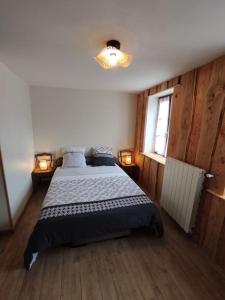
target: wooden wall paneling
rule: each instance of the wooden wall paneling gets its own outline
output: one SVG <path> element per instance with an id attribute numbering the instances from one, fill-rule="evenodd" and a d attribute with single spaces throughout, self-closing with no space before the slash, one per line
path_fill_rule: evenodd
<path id="1" fill-rule="evenodd" d="M 220 238 L 218 242 L 217 249 L 216 257 L 216 261 L 221 267 L 225 268 L 225 217 L 224 219 L 220 235 Z"/>
<path id="2" fill-rule="evenodd" d="M 134 148 L 135 156 L 135 161 L 139 169 L 138 172 L 139 170 L 138 178 L 140 184 L 142 181 L 142 176 L 143 162 L 144 156 L 139 153 L 140 145 L 141 127 L 142 118 L 143 104 L 143 93 L 142 93 L 138 95 L 137 96 L 137 103 L 136 120 L 135 139 L 135 144 Z"/>
<path id="3" fill-rule="evenodd" d="M 181 87 L 182 91 L 180 95 L 182 97 L 181 98 L 177 100 L 181 101 L 181 109 L 179 121 L 181 123 L 177 124 L 179 132 L 178 136 L 176 154 L 176 158 L 184 161 L 185 159 L 187 146 L 191 129 L 191 122 L 193 111 L 194 105 L 194 101 L 196 78 L 196 70 L 193 70 L 183 75 L 181 79 Z"/>
<path id="4" fill-rule="evenodd" d="M 175 87 L 174 91 L 171 115 L 169 134 L 168 149 L 168 156 L 184 161 L 185 161 L 185 158 L 187 146 L 191 129 L 191 124 L 190 120 L 192 119 L 193 108 L 194 104 L 195 84 L 196 80 L 196 69 L 185 74 L 181 78 L 181 85 Z"/>
<path id="5" fill-rule="evenodd" d="M 137 154 L 143 151 L 144 142 L 145 128 L 146 124 L 148 96 L 146 91 L 137 96 L 137 112 L 136 119 L 135 138 L 135 147 L 134 147 L 136 155 Z"/>
<path id="6" fill-rule="evenodd" d="M 145 156 L 140 154 L 140 158 L 142 155 L 142 164 L 143 165 L 139 166 L 139 183 L 141 187 L 143 187 L 144 177 L 144 170 L 145 160 Z"/>
<path id="7" fill-rule="evenodd" d="M 157 179 L 156 190 L 156 194 L 155 199 L 158 204 L 160 204 L 161 195 L 163 182 L 164 169 L 164 165 L 163 165 L 159 163 L 158 166 Z"/>
<path id="8" fill-rule="evenodd" d="M 150 158 L 144 155 L 141 155 L 143 159 L 142 160 L 142 167 L 140 168 L 139 179 L 139 183 L 143 188 L 150 196 L 151 200 L 155 201 L 158 203 L 160 203 L 161 192 L 162 188 L 164 170 L 164 166 L 153 159 Z"/>
<path id="9" fill-rule="evenodd" d="M 145 156 L 144 159 L 143 173 L 143 177 L 142 184 L 144 188 L 148 193 L 149 191 L 149 172 L 151 163 L 151 159 Z"/>
<path id="10" fill-rule="evenodd" d="M 182 90 L 181 86 L 177 86 L 174 90 L 172 101 L 171 116 L 170 121 L 169 132 L 168 147 L 167 154 L 168 156 L 176 158 L 177 137 L 179 133 L 179 129 L 177 126 L 180 121 L 179 122 L 180 117 L 180 113 L 182 108 L 182 103 L 179 99 L 181 98 L 181 94 Z"/>
<path id="11" fill-rule="evenodd" d="M 139 158 L 140 157 L 142 158 L 141 165 L 139 167 L 140 171 L 139 176 L 139 184 L 143 187 L 144 187 L 145 173 L 145 160 L 146 160 L 145 156 L 140 154 Z"/>
<path id="12" fill-rule="evenodd" d="M 204 190 L 201 196 L 199 207 L 196 220 L 196 224 L 194 230 L 194 240 L 201 245 L 202 245 L 205 238 L 206 230 L 209 217 L 209 215 L 211 208 L 211 194 L 205 191 Z"/>
<path id="13" fill-rule="evenodd" d="M 138 139 L 138 149 L 137 147 L 138 152 L 140 152 L 141 146 L 141 138 L 143 134 L 142 129 L 143 129 L 142 122 L 143 118 L 144 104 L 144 97 L 143 93 L 141 93 L 139 101 L 140 101 L 139 119 L 139 123 L 138 125 L 140 129 Z"/>
<path id="14" fill-rule="evenodd" d="M 144 155 L 142 154 L 137 154 L 135 157 L 135 162 L 138 167 L 138 181 L 141 186 L 142 181 L 143 173 Z"/>
<path id="15" fill-rule="evenodd" d="M 171 87 L 175 86 L 174 91 L 169 132 L 168 151 L 168 156 L 178 159 L 208 170 L 215 175 L 214 179 L 208 180 L 205 186 L 211 188 L 211 193 L 204 191 L 201 198 L 195 232 L 198 241 L 207 251 L 212 256 L 221 264 L 225 264 L 224 260 L 225 242 L 224 200 L 214 194 L 225 195 L 225 117 L 224 113 L 225 109 L 225 56 L 204 66 L 151 88 L 139 95 L 139 103 L 137 111 L 136 131 L 135 140 L 135 148 L 137 152 L 136 161 L 140 169 L 140 182 L 147 187 L 152 199 L 159 203 L 160 199 L 163 177 L 163 172 L 164 166 L 142 155 L 144 141 L 147 101 L 147 95 L 151 95 Z"/>
<path id="16" fill-rule="evenodd" d="M 181 76 L 177 76 L 177 77 L 171 79 L 160 84 L 150 88 L 148 91 L 148 95 L 153 95 L 157 93 L 161 92 L 165 90 L 176 86 L 180 84 L 180 80 Z"/>
<path id="17" fill-rule="evenodd" d="M 176 83 L 174 86 L 173 81 L 173 79 L 171 79 L 167 81 L 167 89 L 171 88 L 176 86 Z"/>
<path id="18" fill-rule="evenodd" d="M 139 154 L 140 143 L 141 127 L 142 116 L 143 104 L 143 96 L 144 95 L 140 94 L 138 95 L 137 96 L 137 103 L 136 120 L 135 138 L 135 156 Z"/>
<path id="19" fill-rule="evenodd" d="M 213 63 L 213 67 L 211 77 L 210 84 L 206 89 L 208 88 L 207 98 L 205 104 L 202 109 L 202 125 L 196 157 L 195 162 L 196 165 L 205 169 L 209 169 L 214 147 L 216 141 L 219 122 L 220 117 L 224 102 L 225 94 L 225 58 L 220 58 Z"/>
<path id="20" fill-rule="evenodd" d="M 155 93 L 157 94 L 160 90 L 159 89 L 159 85 L 157 85 L 153 88 L 155 88 Z"/>
<path id="21" fill-rule="evenodd" d="M 164 91 L 164 90 L 168 89 L 168 81 L 161 83 L 160 86 L 160 91 Z"/>
<path id="22" fill-rule="evenodd" d="M 140 133 L 139 134 L 140 128 L 140 127 L 138 123 L 139 123 L 139 119 L 140 103 L 140 94 L 138 94 L 136 100 L 136 116 L 135 131 L 134 144 L 135 156 L 137 152 L 138 154 L 138 139 L 139 141 L 138 137 Z"/>
<path id="23" fill-rule="evenodd" d="M 168 89 L 173 87 L 177 85 L 173 85 L 173 79 L 169 80 L 167 82 L 167 87 Z"/>
<path id="24" fill-rule="evenodd" d="M 202 108 L 203 108 L 206 102 L 208 90 L 207 87 L 209 86 L 212 72 L 213 64 L 214 63 L 210 63 L 197 70 L 195 101 L 194 112 L 192 120 L 190 137 L 187 150 L 186 153 L 186 160 L 188 163 L 202 167 L 202 164 L 201 166 L 196 163 L 196 157 L 198 146 L 199 141 L 203 124 L 202 123 L 203 112 Z"/>
<path id="25" fill-rule="evenodd" d="M 148 188 L 150 196 L 155 202 L 156 196 L 156 192 L 157 180 L 158 164 L 159 163 L 154 160 L 151 160 L 151 162 L 149 172 L 149 177 L 148 181 L 149 189 Z"/>
<path id="26" fill-rule="evenodd" d="M 148 96 L 148 92 L 146 91 L 144 91 L 142 96 L 143 98 L 142 112 L 141 121 L 141 130 L 140 139 L 139 148 L 139 152 L 143 152 L 144 150 L 144 141 L 146 125 L 147 115 Z"/>
<path id="27" fill-rule="evenodd" d="M 144 146 L 140 144 L 142 143 L 143 126 L 143 112 L 146 108 L 145 109 L 144 97 L 144 93 L 140 93 L 142 94 L 137 95 L 137 105 L 136 120 L 135 139 L 135 144 L 134 148 L 135 154 L 135 161 L 137 165 L 139 168 L 139 182 L 143 181 L 142 180 L 143 158 L 144 159 L 143 155 L 140 154 L 140 149 Z"/>
<path id="28" fill-rule="evenodd" d="M 210 171 L 215 177 L 209 180 L 209 188 L 218 193 L 218 194 L 225 195 L 225 115 L 224 111 L 225 109 L 225 100 L 224 102 L 223 109 L 221 115 L 221 124 L 218 135 L 217 141 L 215 147 L 215 151 L 213 154 L 211 164 Z"/>
<path id="29" fill-rule="evenodd" d="M 211 195 L 211 208 L 209 213 L 207 225 L 205 238 L 203 242 L 203 246 L 206 250 L 212 257 L 216 258 L 216 256 L 218 249 L 217 247 L 219 242 L 224 222 L 225 214 L 225 201 L 213 195 Z"/>
<path id="30" fill-rule="evenodd" d="M 149 89 L 149 95 L 153 95 L 157 93 L 157 87 L 155 86 Z"/>
<path id="31" fill-rule="evenodd" d="M 177 77 L 170 79 L 167 83 L 167 88 L 171 88 L 176 86 L 180 84 L 180 82 L 181 76 L 177 76 Z"/>
<path id="32" fill-rule="evenodd" d="M 178 76 L 172 79 L 172 87 L 176 87 L 175 86 L 180 84 L 181 78 L 181 76 Z"/>

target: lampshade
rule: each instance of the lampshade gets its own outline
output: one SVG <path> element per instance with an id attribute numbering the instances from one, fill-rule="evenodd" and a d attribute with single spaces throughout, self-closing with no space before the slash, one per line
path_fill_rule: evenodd
<path id="1" fill-rule="evenodd" d="M 130 64 L 132 60 L 132 56 L 131 55 L 121 51 L 120 48 L 120 42 L 119 42 L 115 40 L 111 40 L 107 42 L 107 47 L 104 48 L 95 58 L 96 60 L 102 68 L 107 69 L 118 67 L 128 67 Z"/>
<path id="2" fill-rule="evenodd" d="M 47 170 L 48 169 L 48 165 L 47 160 L 40 160 L 39 164 L 40 170 Z"/>
<path id="3" fill-rule="evenodd" d="M 52 165 L 53 157 L 51 153 L 37 153 L 39 154 L 35 154 L 35 170 L 38 171 L 46 171 L 51 169 Z"/>
<path id="4" fill-rule="evenodd" d="M 118 154 L 118 156 L 119 160 L 122 165 L 132 165 L 134 163 L 133 150 L 131 149 L 123 149 L 125 150 L 120 150 Z"/>
<path id="5" fill-rule="evenodd" d="M 131 158 L 131 153 L 128 157 L 127 155 L 125 159 L 125 164 L 130 165 L 132 163 Z"/>

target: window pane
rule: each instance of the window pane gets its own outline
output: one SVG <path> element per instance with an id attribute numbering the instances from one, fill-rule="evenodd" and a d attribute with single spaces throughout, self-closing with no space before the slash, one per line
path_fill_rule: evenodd
<path id="1" fill-rule="evenodd" d="M 156 129 L 155 146 L 155 152 L 162 155 L 165 155 L 166 146 L 167 142 L 168 128 L 169 119 L 170 105 L 170 96 L 167 96 L 159 99 L 159 103 L 158 116 Z"/>

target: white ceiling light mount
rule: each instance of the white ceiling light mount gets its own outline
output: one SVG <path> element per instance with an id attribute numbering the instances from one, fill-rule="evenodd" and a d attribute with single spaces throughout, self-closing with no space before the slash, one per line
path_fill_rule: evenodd
<path id="1" fill-rule="evenodd" d="M 106 45 L 106 46 L 95 58 L 101 67 L 105 69 L 109 69 L 117 67 L 128 67 L 130 64 L 132 60 L 132 55 L 126 53 L 121 51 L 120 48 L 120 42 L 116 40 L 109 40 Z"/>

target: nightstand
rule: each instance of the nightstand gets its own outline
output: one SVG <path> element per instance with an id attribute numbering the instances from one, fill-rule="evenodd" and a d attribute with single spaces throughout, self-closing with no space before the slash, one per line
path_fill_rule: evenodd
<path id="1" fill-rule="evenodd" d="M 138 180 L 138 170 L 139 170 L 137 165 L 136 164 L 132 164 L 128 165 L 120 163 L 119 166 L 126 172 L 129 177 L 131 177 L 136 183 Z"/>
<path id="2" fill-rule="evenodd" d="M 32 177 L 33 189 L 34 191 L 37 190 L 38 186 L 44 184 L 49 186 L 50 183 L 54 173 L 55 169 L 53 168 L 51 168 L 51 169 L 43 171 L 39 170 L 34 170 L 32 173 Z"/>

